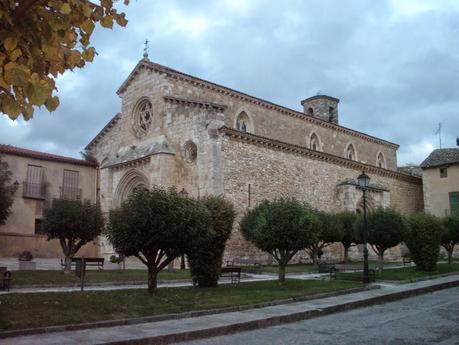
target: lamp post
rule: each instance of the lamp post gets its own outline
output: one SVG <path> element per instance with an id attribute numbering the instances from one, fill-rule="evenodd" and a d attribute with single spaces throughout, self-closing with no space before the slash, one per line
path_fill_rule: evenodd
<path id="1" fill-rule="evenodd" d="M 361 175 L 357 177 L 358 183 L 361 188 L 363 192 L 363 212 L 364 220 L 363 241 L 364 247 L 363 252 L 364 260 L 363 281 L 364 285 L 369 283 L 369 276 L 368 259 L 367 236 L 368 229 L 367 228 L 366 205 L 366 192 L 369 186 L 370 178 L 367 174 L 363 171 Z"/>
<path id="2" fill-rule="evenodd" d="M 183 254 L 182 253 L 180 265 L 180 269 L 183 270 L 186 268 L 185 261 L 185 255 Z M 188 198 L 188 194 L 189 195 L 183 187 L 182 189 L 179 193 L 179 196 L 184 199 Z"/>

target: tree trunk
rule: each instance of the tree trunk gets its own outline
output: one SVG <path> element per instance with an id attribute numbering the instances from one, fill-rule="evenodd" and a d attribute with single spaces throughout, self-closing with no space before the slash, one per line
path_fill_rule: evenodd
<path id="1" fill-rule="evenodd" d="M 279 267 L 278 272 L 279 282 L 285 282 L 285 275 L 286 267 L 285 263 L 281 262 L 279 262 Z"/>
<path id="2" fill-rule="evenodd" d="M 64 274 L 70 274 L 71 272 L 71 270 L 72 256 L 68 255 L 66 255 L 64 260 Z"/>
<path id="3" fill-rule="evenodd" d="M 157 275 L 158 273 L 155 268 L 149 267 L 148 270 L 148 292 L 151 294 L 156 294 L 157 290 Z"/>
<path id="4" fill-rule="evenodd" d="M 348 255 L 349 247 L 344 246 L 344 256 L 343 261 L 344 263 L 348 263 Z"/>
<path id="5" fill-rule="evenodd" d="M 316 248 L 312 248 L 308 251 L 310 252 L 310 256 L 312 260 L 313 265 L 317 265 L 318 263 L 318 249 Z"/>
<path id="6" fill-rule="evenodd" d="M 384 257 L 384 251 L 380 253 L 378 251 L 378 258 L 379 268 L 379 272 L 382 272 L 383 271 Z"/>
<path id="7" fill-rule="evenodd" d="M 454 247 L 451 247 L 453 248 L 449 248 L 447 251 L 448 255 L 448 264 L 452 264 L 453 255 L 453 251 Z"/>

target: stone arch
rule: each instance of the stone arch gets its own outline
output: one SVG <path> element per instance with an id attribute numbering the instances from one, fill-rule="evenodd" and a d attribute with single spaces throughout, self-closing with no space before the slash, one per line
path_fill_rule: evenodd
<path id="1" fill-rule="evenodd" d="M 237 112 L 237 116 L 235 117 L 234 124 L 234 128 L 238 130 L 243 132 L 254 133 L 254 127 L 253 122 L 251 117 L 245 109 L 241 109 Z"/>
<path id="2" fill-rule="evenodd" d="M 104 168 L 106 164 L 107 164 L 109 159 L 107 158 L 109 157 L 104 157 L 106 158 L 103 158 L 99 165 L 100 168 Z"/>
<path id="3" fill-rule="evenodd" d="M 309 147 L 311 150 L 318 151 L 322 151 L 322 144 L 318 135 L 314 132 L 312 132 L 309 138 Z"/>
<path id="4" fill-rule="evenodd" d="M 380 150 L 377 155 L 376 162 L 376 166 L 380 168 L 386 168 L 386 161 L 384 155 Z"/>
<path id="5" fill-rule="evenodd" d="M 347 144 L 344 151 L 344 156 L 345 158 L 350 160 L 357 161 L 357 151 L 354 144 L 351 142 Z"/>
<path id="6" fill-rule="evenodd" d="M 132 169 L 127 171 L 120 180 L 118 184 L 115 192 L 114 201 L 114 206 L 117 207 L 123 202 L 136 187 L 142 187 L 149 188 L 149 182 L 147 177 L 143 173 L 136 169 Z"/>

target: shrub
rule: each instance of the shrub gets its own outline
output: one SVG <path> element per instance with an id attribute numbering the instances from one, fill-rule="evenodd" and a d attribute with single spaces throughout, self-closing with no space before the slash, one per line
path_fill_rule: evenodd
<path id="1" fill-rule="evenodd" d="M 208 196 L 200 200 L 206 207 L 209 211 L 211 216 L 211 226 L 206 233 L 194 242 L 193 246 L 188 252 L 188 260 L 190 267 L 193 282 L 200 287 L 213 287 L 217 285 L 220 274 L 225 246 L 226 242 L 230 236 L 233 226 L 235 215 L 234 209 L 232 204 L 221 197 Z"/>
<path id="2" fill-rule="evenodd" d="M 439 247 L 443 229 L 442 228 L 441 221 L 436 217 L 432 215 L 421 213 L 409 216 L 409 225 L 405 235 L 405 242 L 410 251 L 412 260 L 415 262 L 417 270 L 426 271 L 432 271 L 436 269 L 436 265 L 439 252 Z"/>
<path id="3" fill-rule="evenodd" d="M 211 224 L 211 217 L 209 212 L 203 204 L 191 198 L 181 198 L 175 189 L 167 189 L 159 187 L 155 187 L 150 190 L 141 188 L 135 189 L 119 208 L 110 211 L 108 227 L 106 232 L 117 253 L 127 256 L 135 256 L 148 267 L 148 292 L 153 293 L 157 292 L 157 274 L 176 258 L 195 247 L 194 243 L 208 232 Z"/>
<path id="4" fill-rule="evenodd" d="M 452 263 L 453 255 L 454 248 L 457 243 L 459 243 L 459 216 L 452 216 L 454 215 L 444 218 L 443 223 L 443 230 L 440 243 L 444 247 L 448 254 L 448 263 L 450 264 Z"/>
<path id="5" fill-rule="evenodd" d="M 406 222 L 403 216 L 393 209 L 381 207 L 367 214 L 367 241 L 378 256 L 379 266 L 379 270 L 383 271 L 384 255 L 386 250 L 397 245 L 403 241 L 403 236 L 406 229 Z M 364 221 L 362 216 L 359 216 L 355 224 L 356 236 L 358 241 L 363 241 Z"/>
<path id="6" fill-rule="evenodd" d="M 104 224 L 102 213 L 98 204 L 92 204 L 88 201 L 54 199 L 50 208 L 46 209 L 44 213 L 43 223 L 43 227 L 48 236 L 48 240 L 56 238 L 60 242 L 65 258 L 65 263 L 64 272 L 69 273 L 71 269 L 71 260 L 81 247 L 94 239 L 101 234 Z"/>
<path id="7" fill-rule="evenodd" d="M 29 251 L 24 251 L 19 254 L 18 259 L 20 261 L 31 261 L 33 260 L 33 256 L 31 252 Z"/>
<path id="8" fill-rule="evenodd" d="M 317 240 L 319 234 L 317 228 L 312 225 L 315 220 L 315 216 L 312 210 L 306 205 L 294 199 L 277 199 L 273 201 L 264 201 L 251 210 L 248 211 L 240 222 L 240 228 L 245 239 L 251 242 L 258 248 L 271 254 L 278 263 L 279 267 L 279 282 L 285 281 L 285 267 L 295 254 L 299 251 Z"/>

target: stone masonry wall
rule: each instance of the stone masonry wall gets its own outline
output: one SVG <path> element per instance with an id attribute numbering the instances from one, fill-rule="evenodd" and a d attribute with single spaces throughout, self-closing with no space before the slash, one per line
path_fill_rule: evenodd
<path id="1" fill-rule="evenodd" d="M 268 146 L 257 145 L 244 140 L 226 137 L 223 145 L 224 173 L 224 187 L 225 197 L 235 205 L 239 221 L 246 210 L 265 199 L 269 200 L 278 197 L 293 197 L 306 202 L 318 209 L 331 212 L 337 212 L 343 210 L 344 206 L 338 195 L 337 184 L 343 181 L 356 178 L 361 172 L 360 167 L 344 166 L 330 163 L 320 159 L 314 159 L 300 154 L 284 151 Z M 422 210 L 422 185 L 395 178 L 390 178 L 374 173 L 370 175 L 372 182 L 390 191 L 390 206 L 404 213 L 414 213 Z M 266 259 L 266 254 L 261 253 L 243 239 L 236 222 L 236 226 L 227 246 L 226 260 L 236 257 L 254 257 L 261 260 Z M 333 256 L 340 256 L 341 247 L 335 245 Z"/>

